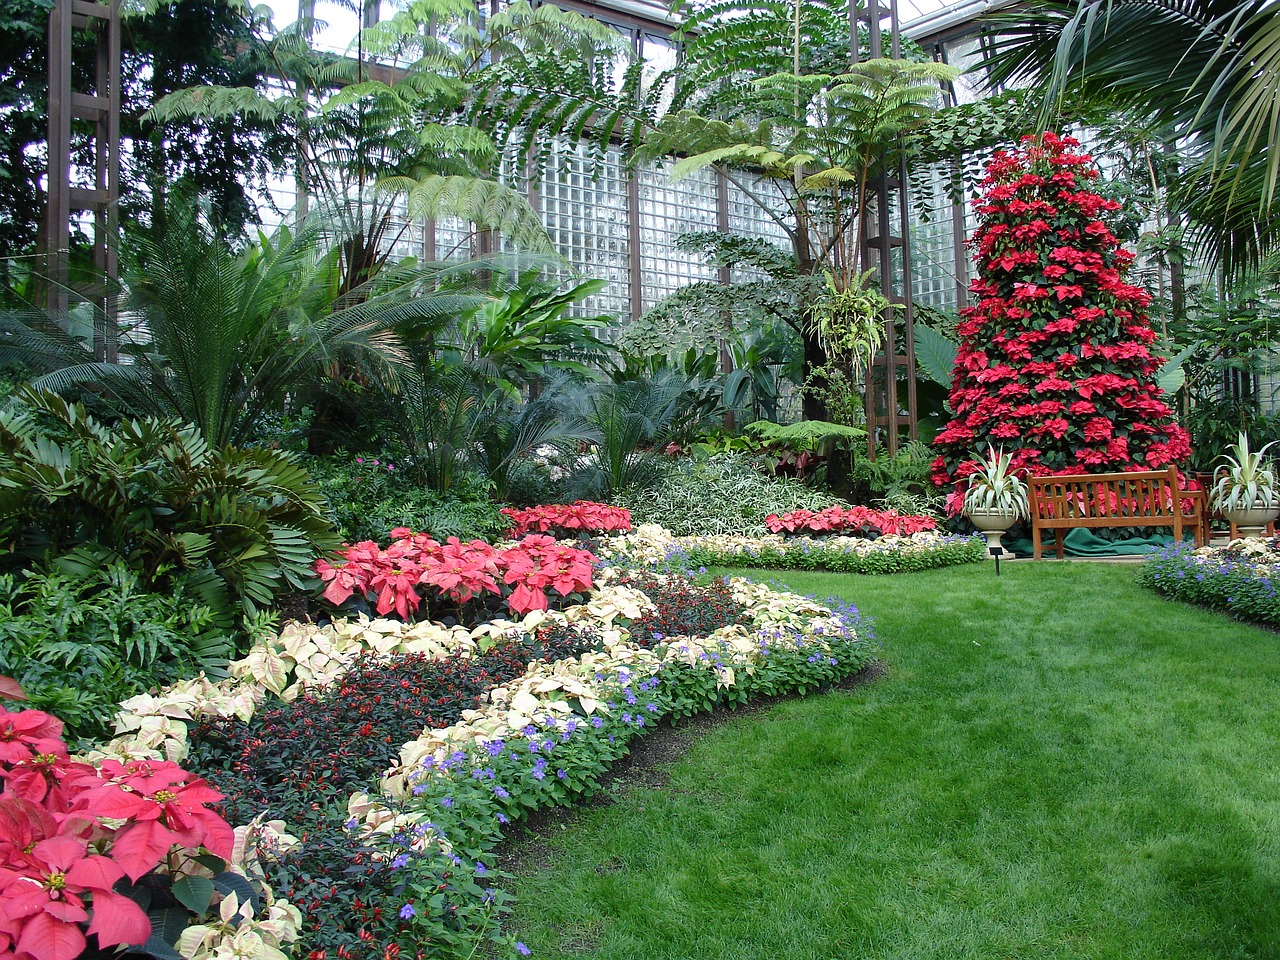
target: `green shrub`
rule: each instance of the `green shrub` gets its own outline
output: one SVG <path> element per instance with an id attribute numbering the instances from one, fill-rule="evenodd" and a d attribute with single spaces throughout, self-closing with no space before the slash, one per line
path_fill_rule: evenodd
<path id="1" fill-rule="evenodd" d="M 182 578 L 221 622 L 233 621 L 238 614 L 257 615 L 282 596 L 307 589 L 314 580 L 311 567 L 316 554 L 336 547 L 339 540 L 324 514 L 322 498 L 305 470 L 290 455 L 266 450 L 212 449 L 192 425 L 162 419 L 128 420 L 109 427 L 55 395 L 27 389 L 0 414 L 0 542 L 9 548 L 0 558 L 0 572 L 16 573 L 33 564 L 54 563 L 62 572 L 83 577 L 117 562 L 136 572 L 143 589 L 169 593 Z"/>
<path id="2" fill-rule="evenodd" d="M 384 455 L 353 456 L 340 452 L 328 458 L 308 458 L 307 464 L 327 501 L 328 511 L 342 538 L 348 542 L 371 540 L 385 543 L 392 528 L 408 527 L 417 532 L 425 532 L 442 541 L 453 535 L 462 540 L 480 539 L 492 542 L 501 538 L 509 524 L 489 497 L 483 481 L 476 474 L 463 472 L 457 474 L 448 494 L 420 485 L 414 473 Z"/>
<path id="3" fill-rule="evenodd" d="M 832 505 L 849 506 L 844 501 L 811 489 L 798 481 L 766 475 L 764 466 L 751 456 L 737 453 L 717 453 L 705 459 L 685 459 L 675 462 L 655 485 L 646 489 L 627 489 L 612 501 L 631 510 L 633 524 L 658 523 L 679 537 L 725 533 L 760 535 L 767 533 L 764 523 L 765 516 L 802 508 L 816 511 Z"/>
<path id="4" fill-rule="evenodd" d="M 149 689 L 190 677 L 202 670 L 213 676 L 223 675 L 234 646 L 231 635 L 217 626 L 212 609 L 197 602 L 183 578 L 174 578 L 165 594 L 145 591 L 138 573 L 118 561 L 79 579 L 57 571 L 35 572 L 23 579 L 0 574 L 0 674 L 15 678 L 27 693 L 33 707 L 57 714 L 67 725 L 69 738 L 105 739 L 118 702 Z"/>

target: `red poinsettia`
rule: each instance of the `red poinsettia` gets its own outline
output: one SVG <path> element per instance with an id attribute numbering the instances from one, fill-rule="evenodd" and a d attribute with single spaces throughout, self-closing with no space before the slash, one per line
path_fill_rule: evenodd
<path id="1" fill-rule="evenodd" d="M 941 485 L 962 483 L 973 469 L 973 452 L 990 444 L 1011 452 L 1014 468 L 1040 474 L 1154 469 L 1183 460 L 1191 453 L 1187 434 L 1177 424 L 1154 379 L 1163 361 L 1148 349 L 1156 338 L 1144 312 L 1151 297 L 1123 279 L 1134 255 L 1120 247 L 1105 218 L 1121 206 L 1088 188 L 1099 173 L 1074 140 L 1048 133 L 1025 140 L 1019 150 L 996 153 L 988 164 L 984 193 L 976 207 L 982 221 L 971 240 L 978 275 L 970 286 L 976 302 L 962 311 L 961 342 L 954 368 L 950 404 L 956 416 L 937 436 L 933 479 Z M 953 496 L 947 501 L 957 511 L 962 498 Z"/>

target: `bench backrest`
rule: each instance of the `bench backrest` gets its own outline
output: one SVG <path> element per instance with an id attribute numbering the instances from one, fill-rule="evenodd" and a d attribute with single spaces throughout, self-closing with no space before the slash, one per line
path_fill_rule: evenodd
<path id="1" fill-rule="evenodd" d="M 1089 520 L 1093 526 L 1140 526 L 1142 519 L 1184 517 L 1176 468 L 1160 471 L 1106 474 L 1029 477 L 1029 497 L 1033 520 L 1062 522 L 1074 519 Z"/>

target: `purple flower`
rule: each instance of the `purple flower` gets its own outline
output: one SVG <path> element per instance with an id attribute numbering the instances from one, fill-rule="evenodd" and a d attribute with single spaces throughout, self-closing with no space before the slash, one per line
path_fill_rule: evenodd
<path id="1" fill-rule="evenodd" d="M 563 769 L 557 769 L 557 777 L 562 780 L 567 778 L 567 772 Z"/>
<path id="2" fill-rule="evenodd" d="M 407 903 L 399 910 L 399 915 L 403 920 L 408 920 L 416 916 L 416 911 L 411 903 Z"/>
<path id="3" fill-rule="evenodd" d="M 510 822 L 508 817 L 500 811 L 497 815 L 497 819 L 499 823 L 505 825 Z"/>
<path id="4" fill-rule="evenodd" d="M 440 800 L 440 805 L 446 808 L 451 808 L 454 804 L 453 798 L 449 797 L 445 797 Z"/>
<path id="5" fill-rule="evenodd" d="M 487 873 L 487 867 L 481 862 L 476 862 L 475 869 L 476 876 L 481 877 L 485 876 Z"/>
<path id="6" fill-rule="evenodd" d="M 493 791 L 495 796 L 499 799 L 507 799 L 510 795 L 508 791 L 499 785 L 495 785 Z"/>
<path id="7" fill-rule="evenodd" d="M 393 869 L 398 869 L 407 865 L 408 861 L 408 855 L 403 853 L 396 856 L 390 863 L 390 867 Z"/>
<path id="8" fill-rule="evenodd" d="M 516 951 L 523 956 L 528 956 L 533 952 L 522 942 L 516 942 L 515 947 Z"/>

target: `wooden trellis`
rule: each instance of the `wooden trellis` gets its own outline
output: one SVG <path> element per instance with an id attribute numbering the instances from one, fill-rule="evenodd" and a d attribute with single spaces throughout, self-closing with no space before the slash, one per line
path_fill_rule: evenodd
<path id="1" fill-rule="evenodd" d="M 881 447 L 891 456 L 898 450 L 900 433 L 905 432 L 912 440 L 918 436 L 917 382 L 915 368 L 911 264 L 909 236 L 909 205 L 905 159 L 898 161 L 897 170 L 882 173 L 871 182 L 874 213 L 863 217 L 860 240 L 866 262 L 875 266 L 881 291 L 890 304 L 886 312 L 882 346 L 867 368 L 865 403 L 868 432 L 868 455 L 874 458 Z M 895 60 L 902 56 L 897 0 L 866 0 L 855 6 L 851 3 L 851 57 L 856 64 L 860 53 L 857 26 L 864 23 L 868 28 L 870 58 L 884 58 L 883 35 L 887 28 L 892 43 L 887 55 Z"/>
<path id="2" fill-rule="evenodd" d="M 48 190 L 44 224 L 44 250 L 48 280 L 45 306 L 54 321 L 65 322 L 71 306 L 86 301 L 94 305 L 93 349 L 97 359 L 115 362 L 117 343 L 115 303 L 111 288 L 118 277 L 118 210 L 120 186 L 121 25 L 119 1 L 55 0 L 49 23 L 48 92 Z M 73 227 L 91 227 L 94 276 L 85 282 L 74 279 L 70 267 L 70 250 Z M 86 31 L 94 35 L 93 64 L 75 64 L 73 38 L 77 31 Z M 92 160 L 82 166 L 73 165 L 72 131 L 89 135 Z M 91 89 L 75 89 L 74 80 L 83 76 L 91 76 Z"/>

